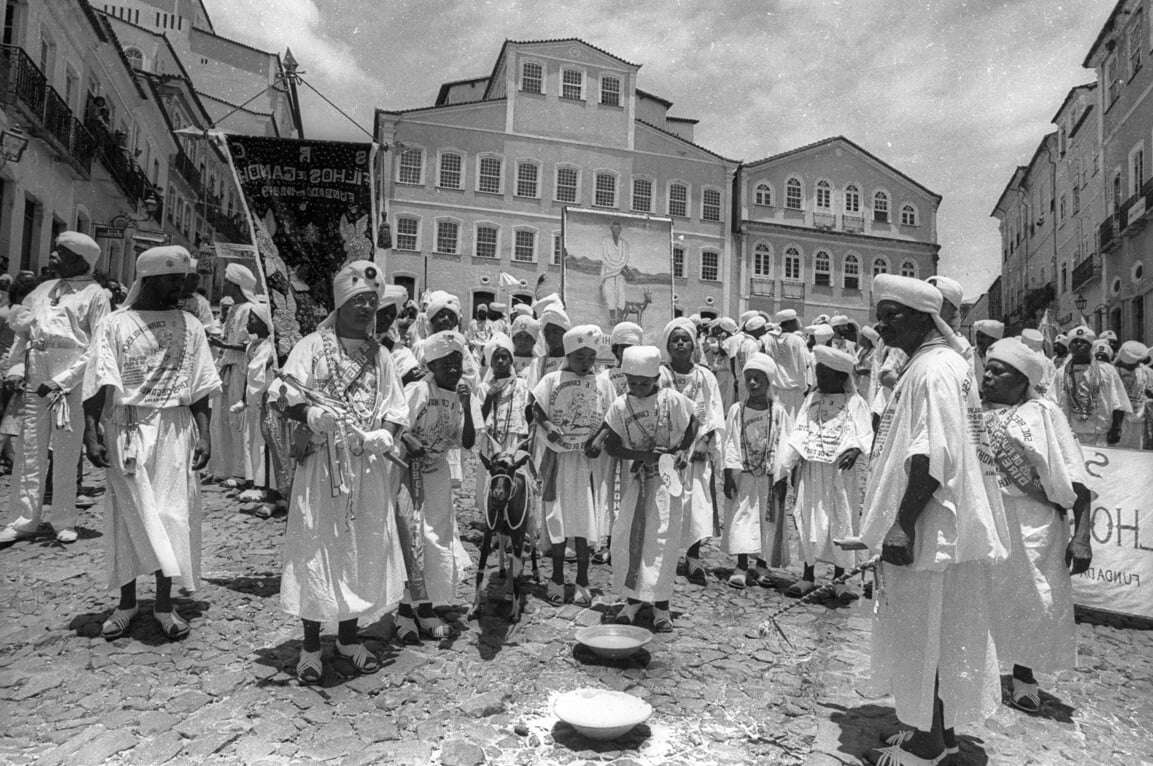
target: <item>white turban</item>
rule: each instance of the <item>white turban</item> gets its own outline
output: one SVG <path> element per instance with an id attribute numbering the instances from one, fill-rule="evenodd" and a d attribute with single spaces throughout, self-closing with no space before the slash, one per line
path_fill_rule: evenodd
<path id="1" fill-rule="evenodd" d="M 454 352 L 460 352 L 463 357 L 466 347 L 465 338 L 458 332 L 454 330 L 446 330 L 434 333 L 424 340 L 422 346 L 423 356 L 426 364 L 445 357 Z"/>
<path id="2" fill-rule="evenodd" d="M 1063 333 L 1057 335 L 1054 341 L 1055 344 L 1059 344 L 1067 346 L 1069 340 L 1067 335 Z"/>
<path id="3" fill-rule="evenodd" d="M 1091 343 L 1091 352 L 1094 358 L 1099 353 L 1105 353 L 1110 361 L 1113 359 L 1113 353 L 1112 348 L 1107 339 L 1101 338 Z"/>
<path id="4" fill-rule="evenodd" d="M 400 309 L 408 300 L 408 294 L 407 289 L 402 286 L 393 284 L 386 284 L 383 289 L 379 306 L 380 309 L 386 306 L 393 305 Z"/>
<path id="5" fill-rule="evenodd" d="M 666 360 L 669 356 L 668 347 L 669 341 L 673 333 L 677 330 L 681 330 L 687 333 L 693 348 L 696 349 L 696 327 L 689 318 L 683 317 L 677 317 L 667 323 L 662 332 L 660 347 L 662 355 Z"/>
<path id="6" fill-rule="evenodd" d="M 1032 350 L 1037 351 L 1042 351 L 1044 343 L 1044 336 L 1039 330 L 1031 328 L 1026 328 L 1021 331 L 1020 335 L 1020 339 L 1022 343 Z"/>
<path id="7" fill-rule="evenodd" d="M 621 322 L 613 327 L 610 339 L 610 345 L 614 346 L 619 345 L 641 345 L 643 342 L 643 328 L 636 324 L 631 322 Z"/>
<path id="8" fill-rule="evenodd" d="M 560 301 L 553 303 L 549 303 L 539 314 L 539 318 L 541 329 L 550 324 L 555 325 L 567 330 L 571 327 L 571 322 Z"/>
<path id="9" fill-rule="evenodd" d="M 267 301 L 263 300 L 258 300 L 251 303 L 250 312 L 258 317 L 264 324 L 270 336 L 273 331 L 272 314 L 271 307 Z"/>
<path id="10" fill-rule="evenodd" d="M 502 332 L 495 332 L 485 344 L 483 349 L 483 353 L 486 366 L 491 368 L 492 358 L 495 352 L 500 349 L 506 349 L 511 357 L 515 352 L 515 348 L 510 337 Z"/>
<path id="11" fill-rule="evenodd" d="M 738 322 L 739 326 L 743 327 L 748 320 L 754 316 L 758 315 L 760 312 L 753 310 L 748 310 L 739 315 Z"/>
<path id="12" fill-rule="evenodd" d="M 997 360 L 1011 367 L 1023 375 L 1028 379 L 1031 394 L 1037 393 L 1037 387 L 1043 384 L 1047 373 L 1045 358 L 1039 353 L 1029 348 L 1017 338 L 1005 338 L 997 341 L 991 345 L 987 353 L 987 360 Z"/>
<path id="13" fill-rule="evenodd" d="M 222 307 L 229 307 L 234 306 L 235 302 L 233 298 L 229 296 L 223 296 L 218 303 Z"/>
<path id="14" fill-rule="evenodd" d="M 757 352 L 749 356 L 742 369 L 742 373 L 752 370 L 757 370 L 763 372 L 771 383 L 776 382 L 777 366 L 770 356 L 761 352 Z"/>
<path id="15" fill-rule="evenodd" d="M 652 378 L 660 375 L 661 351 L 656 346 L 636 345 L 625 349 L 622 356 L 621 370 L 625 374 Z"/>
<path id="16" fill-rule="evenodd" d="M 1122 344 L 1118 350 L 1117 361 L 1126 364 L 1136 364 L 1140 362 L 1149 355 L 1149 348 L 1138 341 L 1134 340 L 1129 340 Z"/>
<path id="17" fill-rule="evenodd" d="M 412 351 L 408 347 L 402 346 L 398 346 L 392 353 L 393 360 L 396 367 L 396 371 L 398 378 L 403 379 L 410 372 L 420 367 L 419 363 Z"/>
<path id="18" fill-rule="evenodd" d="M 1110 330 L 1105 330 L 1099 334 L 1099 338 L 1109 341 L 1115 341 L 1119 338 L 1114 331 Z"/>
<path id="19" fill-rule="evenodd" d="M 337 273 L 333 279 L 334 308 L 338 309 L 355 296 L 365 293 L 381 294 L 383 284 L 379 270 L 372 262 L 364 260 L 355 260 L 346 265 Z M 229 269 L 236 264 L 229 264 Z M 251 277 L 251 272 L 245 270 Z M 242 292 L 245 287 L 241 286 Z"/>
<path id="20" fill-rule="evenodd" d="M 461 305 L 458 297 L 446 291 L 436 290 L 429 294 L 428 299 L 428 306 L 426 312 L 427 316 L 430 320 L 443 310 L 447 308 L 455 314 L 458 320 L 461 314 Z"/>
<path id="21" fill-rule="evenodd" d="M 827 346 L 819 345 L 814 347 L 813 351 L 815 363 L 846 374 L 852 374 L 856 361 L 854 356 L 844 351 Z"/>
<path id="22" fill-rule="evenodd" d="M 731 318 L 727 316 L 723 316 L 716 320 L 713 327 L 718 327 L 733 336 L 739 329 L 736 322 Z"/>
<path id="23" fill-rule="evenodd" d="M 554 292 L 540 298 L 534 301 L 531 307 L 534 312 L 539 316 L 548 306 L 556 305 L 563 309 L 563 302 L 559 295 Z"/>
<path id="24" fill-rule="evenodd" d="M 743 324 L 743 328 L 745 331 L 752 332 L 764 328 L 768 325 L 768 320 L 762 315 L 757 313 L 747 319 Z"/>
<path id="25" fill-rule="evenodd" d="M 225 271 L 225 280 L 238 286 L 246 300 L 254 303 L 257 299 L 256 294 L 257 280 L 252 271 L 246 267 L 238 263 L 232 262 L 227 265 Z"/>
<path id="26" fill-rule="evenodd" d="M 933 285 L 941 292 L 943 299 L 959 309 L 962 304 L 964 296 L 962 287 L 958 282 L 950 278 L 939 275 L 933 275 L 924 280 Z"/>
<path id="27" fill-rule="evenodd" d="M 829 324 L 830 319 L 828 314 L 819 314 L 814 321 L 814 324 Z"/>
<path id="28" fill-rule="evenodd" d="M 814 326 L 812 334 L 816 340 L 818 345 L 824 344 L 825 343 L 834 337 L 835 333 L 831 325 L 825 324 L 819 324 Z"/>
<path id="29" fill-rule="evenodd" d="M 56 237 L 56 247 L 65 249 L 81 257 L 88 265 L 90 271 L 101 255 L 100 247 L 92 238 L 85 234 L 73 231 L 63 231 Z"/>
<path id="30" fill-rule="evenodd" d="M 576 326 L 566 331 L 563 337 L 563 346 L 565 354 L 570 354 L 584 348 L 591 348 L 596 350 L 601 342 L 602 334 L 600 328 L 596 325 L 588 324 Z"/>
<path id="31" fill-rule="evenodd" d="M 703 321 L 701 316 L 699 313 L 695 313 L 690 315 L 689 319 L 695 326 L 699 326 Z"/>
<path id="32" fill-rule="evenodd" d="M 488 309 L 490 314 L 503 314 L 507 310 L 507 306 L 503 303 L 493 301 L 489 304 Z"/>
<path id="33" fill-rule="evenodd" d="M 829 321 L 829 325 L 832 327 L 848 326 L 851 322 L 847 316 L 838 314 L 833 316 Z"/>
<path id="34" fill-rule="evenodd" d="M 874 305 L 886 300 L 895 302 L 914 310 L 929 314 L 936 328 L 953 349 L 960 353 L 964 353 L 963 345 L 946 322 L 939 316 L 944 296 L 937 287 L 927 282 L 910 277 L 885 273 L 874 277 L 872 287 Z"/>
<path id="35" fill-rule="evenodd" d="M 1084 324 L 1073 329 L 1068 332 L 1068 337 L 1069 341 L 1078 340 L 1083 340 L 1089 343 L 1093 343 L 1097 338 L 1096 333 Z"/>
<path id="36" fill-rule="evenodd" d="M 539 322 L 528 314 L 521 314 L 514 319 L 511 326 L 511 336 L 515 336 L 522 333 L 531 335 L 535 338 L 539 330 Z"/>
<path id="37" fill-rule="evenodd" d="M 128 292 L 125 302 L 125 306 L 131 306 L 139 296 L 143 278 L 176 274 L 187 275 L 191 267 L 191 257 L 189 253 L 184 247 L 177 245 L 169 245 L 150 248 L 144 251 L 137 257 L 135 275 L 135 279 Z"/>
<path id="38" fill-rule="evenodd" d="M 531 316 L 533 312 L 532 307 L 528 304 L 521 302 L 513 305 L 511 313 L 520 316 Z"/>
<path id="39" fill-rule="evenodd" d="M 785 309 L 775 313 L 774 319 L 778 324 L 793 320 L 797 320 L 798 316 L 795 309 Z"/>
<path id="40" fill-rule="evenodd" d="M 872 325 L 866 325 L 861 328 L 861 334 L 875 344 L 881 340 L 879 335 Z"/>
<path id="41" fill-rule="evenodd" d="M 999 321 L 990 319 L 984 319 L 973 322 L 973 328 L 975 331 L 996 339 L 1001 339 L 1004 334 L 1005 327 L 1003 323 Z"/>

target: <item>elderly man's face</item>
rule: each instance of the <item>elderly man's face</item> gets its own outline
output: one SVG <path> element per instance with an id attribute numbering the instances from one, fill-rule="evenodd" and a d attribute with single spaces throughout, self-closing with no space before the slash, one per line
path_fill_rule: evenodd
<path id="1" fill-rule="evenodd" d="M 876 320 L 875 329 L 887 345 L 898 347 L 907 352 L 915 350 L 920 344 L 927 333 L 929 325 L 926 321 L 927 316 L 895 301 L 883 300 L 878 303 L 876 310 Z"/>
<path id="2" fill-rule="evenodd" d="M 1085 339 L 1079 338 L 1074 338 L 1069 343 L 1069 349 L 1072 360 L 1076 363 L 1081 364 L 1085 364 L 1090 361 L 1091 343 Z"/>

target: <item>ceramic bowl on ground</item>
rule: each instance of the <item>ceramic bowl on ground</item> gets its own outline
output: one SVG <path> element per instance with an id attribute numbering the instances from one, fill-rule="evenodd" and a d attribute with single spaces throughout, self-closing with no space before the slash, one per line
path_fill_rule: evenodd
<path id="1" fill-rule="evenodd" d="M 652 713 L 652 706 L 644 700 L 626 693 L 606 689 L 582 688 L 559 695 L 554 703 L 554 713 L 584 736 L 595 740 L 611 740 L 622 736 L 650 717 Z"/>
<path id="2" fill-rule="evenodd" d="M 648 629 L 630 625 L 604 624 L 582 628 L 576 632 L 576 640 L 599 656 L 610 658 L 628 657 L 636 653 L 652 639 L 653 635 Z"/>

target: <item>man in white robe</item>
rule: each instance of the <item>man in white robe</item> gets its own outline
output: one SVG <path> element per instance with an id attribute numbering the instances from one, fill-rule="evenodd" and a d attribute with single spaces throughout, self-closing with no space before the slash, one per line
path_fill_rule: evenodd
<path id="1" fill-rule="evenodd" d="M 984 428 L 977 388 L 967 363 L 947 342 L 951 329 L 940 319 L 941 294 L 934 286 L 916 279 L 886 274 L 873 279 L 878 331 L 885 343 L 902 349 L 911 357 L 883 414 L 872 452 L 860 538 L 869 549 L 880 554 L 878 603 L 874 621 L 872 665 L 875 680 L 893 694 L 898 719 L 913 732 L 879 753 L 901 763 L 901 751 L 933 762 L 956 745 L 951 731 L 957 724 L 986 719 L 1000 702 L 1000 683 L 991 631 L 991 565 L 1006 556 L 1008 533 Z"/>
<path id="2" fill-rule="evenodd" d="M 209 342 L 220 351 L 218 368 L 222 383 L 222 393 L 212 404 L 216 415 L 212 420 L 214 450 L 211 463 L 211 473 L 225 488 L 238 488 L 244 484 L 243 467 L 243 418 L 228 412 L 229 403 L 243 396 L 247 363 L 247 348 L 250 340 L 247 330 L 248 317 L 253 303 L 257 301 L 257 279 L 250 269 L 237 263 L 228 263 L 225 272 L 224 296 L 235 301 L 223 321 L 222 338 L 211 337 Z"/>
<path id="3" fill-rule="evenodd" d="M 767 347 L 765 352 L 771 355 L 777 367 L 776 395 L 778 400 L 789 414 L 790 419 L 795 419 L 804 400 L 807 391 L 813 382 L 811 378 L 811 358 L 804 338 L 799 332 L 799 321 L 796 311 L 791 308 L 777 312 L 775 319 L 780 325 L 781 333 L 771 348 Z"/>
<path id="4" fill-rule="evenodd" d="M 29 321 L 21 322 L 10 354 L 5 385 L 13 389 L 21 385 L 24 390 L 19 451 L 15 459 L 21 462 L 13 488 L 12 504 L 21 516 L 0 531 L 0 544 L 37 536 L 50 524 L 58 542 L 71 543 L 77 539 L 76 472 L 81 452 L 83 429 L 81 384 L 95 326 L 111 310 L 106 292 L 91 276 L 91 269 L 101 255 L 97 243 L 82 233 L 67 231 L 60 234 L 49 262 L 60 278 L 45 281 L 25 297 L 22 303 Z M 49 449 L 52 453 L 52 512 L 45 517 L 43 505 L 44 481 L 49 472 Z"/>
<path id="5" fill-rule="evenodd" d="M 184 278 L 190 266 L 190 254 L 180 246 L 150 248 L 137 258 L 136 278 L 124 308 L 110 315 L 97 327 L 83 386 L 84 442 L 90 462 L 106 469 L 107 489 L 104 544 L 110 587 L 120 590 L 120 603 L 104 623 L 102 633 L 108 640 L 124 635 L 137 612 L 136 577 L 152 574 L 156 576 L 155 618 L 169 639 L 186 637 L 190 625 L 172 608 L 171 589 L 174 582 L 189 593 L 199 587 L 201 503 L 198 472 L 210 460 L 209 397 L 221 389 L 202 325 L 194 317 L 178 308 Z"/>
<path id="6" fill-rule="evenodd" d="M 1125 417 L 1132 413 L 1132 407 L 1124 385 L 1117 371 L 1112 364 L 1095 359 L 1091 353 L 1095 335 L 1089 327 L 1080 326 L 1068 331 L 1070 357 L 1055 376 L 1053 398 L 1065 414 L 1074 433 L 1082 445 L 1091 446 L 1113 445 L 1119 443 Z"/>

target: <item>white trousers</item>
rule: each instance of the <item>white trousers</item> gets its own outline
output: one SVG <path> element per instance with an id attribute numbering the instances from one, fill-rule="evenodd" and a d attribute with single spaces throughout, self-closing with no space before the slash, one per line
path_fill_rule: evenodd
<path id="1" fill-rule="evenodd" d="M 66 399 L 70 412 L 69 424 L 72 430 L 58 429 L 53 424 L 54 417 L 47 398 L 38 396 L 32 390 L 25 394 L 21 416 L 21 435 L 16 445 L 19 452 L 16 458 L 21 463 L 19 481 L 14 483 L 14 503 L 22 517 L 36 522 L 49 521 L 57 530 L 75 528 L 78 518 L 76 503 L 76 470 L 83 442 L 84 420 L 81 388 L 77 387 L 67 394 Z M 48 466 L 49 449 L 52 449 L 52 475 L 53 493 L 52 510 L 46 519 L 42 503 Z"/>

